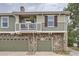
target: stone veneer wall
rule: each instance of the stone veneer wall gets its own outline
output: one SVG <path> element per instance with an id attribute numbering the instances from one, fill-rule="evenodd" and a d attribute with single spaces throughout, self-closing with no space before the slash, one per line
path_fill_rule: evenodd
<path id="1" fill-rule="evenodd" d="M 53 34 L 53 46 L 54 46 L 53 50 L 56 51 L 63 51 L 64 49 L 64 34 Z"/>

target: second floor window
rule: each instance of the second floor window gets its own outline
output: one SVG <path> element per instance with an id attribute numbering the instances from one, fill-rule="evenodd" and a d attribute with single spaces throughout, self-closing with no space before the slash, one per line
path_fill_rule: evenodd
<path id="1" fill-rule="evenodd" d="M 57 27 L 58 26 L 58 22 L 57 24 L 58 21 L 58 19 L 57 15 L 53 16 L 53 15 L 47 15 L 49 16 L 45 16 L 45 27 Z"/>
<path id="2" fill-rule="evenodd" d="M 2 16 L 1 19 L 1 27 L 4 28 L 8 28 L 9 26 L 9 17 L 7 16 Z"/>
<path id="3" fill-rule="evenodd" d="M 54 16 L 48 16 L 48 27 L 53 27 L 54 25 Z"/>

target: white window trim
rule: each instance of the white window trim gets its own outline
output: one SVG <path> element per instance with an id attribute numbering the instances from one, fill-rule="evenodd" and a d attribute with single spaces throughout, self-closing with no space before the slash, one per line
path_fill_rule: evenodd
<path id="1" fill-rule="evenodd" d="M 56 27 L 54 26 L 47 26 L 50 27 Z"/>
<path id="2" fill-rule="evenodd" d="M 9 16 L 1 16 L 1 28 L 9 28 Z M 3 27 L 3 18 L 6 17 L 7 19 L 8 24 L 7 27 Z"/>
<path id="3" fill-rule="evenodd" d="M 53 26 L 46 25 L 48 26 L 46 27 L 55 27 L 53 23 Z M 54 15 L 47 15 L 49 16 L 53 16 L 54 18 Z"/>

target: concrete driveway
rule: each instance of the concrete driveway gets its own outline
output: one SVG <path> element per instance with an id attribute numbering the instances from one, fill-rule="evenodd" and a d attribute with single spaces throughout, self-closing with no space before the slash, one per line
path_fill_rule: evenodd
<path id="1" fill-rule="evenodd" d="M 64 55 L 57 54 L 53 52 L 37 52 L 33 53 L 35 52 L 30 52 L 30 53 L 26 51 L 17 51 L 19 52 L 11 51 L 0 51 L 0 56 L 66 56 Z M 69 55 L 65 55 L 68 56 L 79 56 L 79 51 L 76 51 L 70 48 L 69 47 L 70 53 Z"/>
<path id="2" fill-rule="evenodd" d="M 70 54 L 68 55 L 73 56 L 79 56 L 79 51 L 74 50 L 70 48 L 69 47 L 70 51 Z"/>
<path id="3" fill-rule="evenodd" d="M 13 52 L 7 51 L 1 52 L 0 50 L 0 56 L 61 56 L 58 54 L 56 54 L 52 52 L 35 52 L 37 53 L 30 52 L 30 53 L 26 51 L 26 52 L 21 51 L 23 52 Z"/>

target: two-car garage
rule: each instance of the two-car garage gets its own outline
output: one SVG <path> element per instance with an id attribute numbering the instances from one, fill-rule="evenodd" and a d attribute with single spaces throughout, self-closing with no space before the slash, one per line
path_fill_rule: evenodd
<path id="1" fill-rule="evenodd" d="M 28 41 L 28 39 L 20 38 L 21 37 L 17 38 L 9 38 L 5 37 L 7 38 L 0 38 L 0 51 L 28 51 L 29 49 L 29 48 L 28 44 L 30 44 Z M 51 39 L 44 40 L 40 39 L 38 39 L 37 42 L 37 48 L 36 46 L 37 50 L 38 51 L 52 51 Z"/>
<path id="2" fill-rule="evenodd" d="M 24 36 L 0 36 L 0 51 L 49 51 L 58 50 L 62 50 L 64 45 L 62 44 L 64 44 L 63 41 L 63 33 L 62 35 L 58 34 L 54 34 L 50 37 L 46 36 L 45 37 L 41 36 L 35 36 L 35 38 L 33 38 L 32 36 L 30 37 L 22 35 Z M 35 39 L 35 43 L 34 41 Z M 37 37 L 39 38 L 36 38 Z"/>

